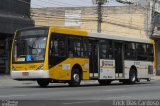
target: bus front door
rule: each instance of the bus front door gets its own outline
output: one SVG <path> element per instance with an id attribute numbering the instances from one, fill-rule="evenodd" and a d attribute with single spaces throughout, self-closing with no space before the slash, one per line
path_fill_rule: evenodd
<path id="1" fill-rule="evenodd" d="M 119 78 L 124 77 L 123 74 L 123 63 L 124 65 L 123 60 L 123 43 L 119 42 L 115 42 L 114 44 L 115 52 L 114 50 L 115 54 L 114 52 L 115 56 L 115 70 L 116 76 L 114 77 Z"/>

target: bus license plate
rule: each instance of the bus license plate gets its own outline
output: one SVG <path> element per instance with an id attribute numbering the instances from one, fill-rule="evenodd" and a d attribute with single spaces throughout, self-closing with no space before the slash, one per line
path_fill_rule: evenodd
<path id="1" fill-rule="evenodd" d="M 25 76 L 29 76 L 29 72 L 22 72 L 22 75 Z"/>

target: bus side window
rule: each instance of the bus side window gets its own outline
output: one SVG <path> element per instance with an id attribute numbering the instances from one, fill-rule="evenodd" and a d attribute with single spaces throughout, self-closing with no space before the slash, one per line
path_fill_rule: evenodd
<path id="1" fill-rule="evenodd" d="M 137 59 L 140 60 L 147 60 L 147 53 L 146 48 L 146 44 L 142 44 L 138 43 L 136 44 L 137 52 Z"/>
<path id="2" fill-rule="evenodd" d="M 148 54 L 147 52 L 148 56 L 147 56 L 149 61 L 153 61 L 154 59 L 154 54 L 153 45 L 151 44 L 147 44 L 147 50 Z"/>
<path id="3" fill-rule="evenodd" d="M 112 41 L 111 40 L 107 40 L 106 45 L 107 43 L 107 58 L 109 59 L 113 59 L 113 50 Z"/>
<path id="4" fill-rule="evenodd" d="M 72 56 L 77 57 L 81 57 L 82 53 L 81 54 L 82 51 L 82 47 L 81 49 L 82 45 L 81 47 L 82 44 L 81 41 L 82 43 L 81 38 L 71 37 L 69 37 L 68 44 L 69 57 L 74 57 Z"/>
<path id="5" fill-rule="evenodd" d="M 84 57 L 88 57 L 89 56 L 88 51 L 88 40 L 84 39 L 83 40 L 83 55 Z"/>
<path id="6" fill-rule="evenodd" d="M 107 58 L 107 48 L 106 41 L 104 40 L 100 40 L 100 58 L 104 59 Z"/>
<path id="7" fill-rule="evenodd" d="M 65 48 L 66 44 L 65 46 L 65 38 L 60 36 L 61 35 L 57 36 L 53 36 L 51 39 L 51 47 L 50 54 L 54 56 L 58 56 L 62 57 L 66 56 L 66 51 L 65 53 L 66 49 L 65 51 L 66 46 Z"/>
<path id="8" fill-rule="evenodd" d="M 126 42 L 125 41 L 124 52 L 125 50 L 124 55 L 125 53 L 124 58 L 128 60 L 135 59 L 136 55 L 135 50 L 135 44 L 134 43 Z"/>

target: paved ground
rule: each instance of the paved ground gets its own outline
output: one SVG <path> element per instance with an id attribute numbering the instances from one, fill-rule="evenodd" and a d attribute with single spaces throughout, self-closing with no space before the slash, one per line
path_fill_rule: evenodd
<path id="1" fill-rule="evenodd" d="M 83 81 L 81 87 L 68 87 L 68 84 L 50 84 L 48 88 L 39 88 L 36 82 L 30 81 L 16 81 L 12 80 L 9 76 L 1 76 L 0 81 L 0 100 L 24 100 L 28 100 L 23 102 L 19 101 L 18 105 L 19 104 L 22 105 L 31 106 L 33 102 L 37 104 L 37 106 L 66 106 L 66 105 L 70 106 L 79 106 L 83 105 L 94 106 L 100 105 L 98 106 L 108 106 L 107 104 L 113 105 L 114 104 L 113 100 L 160 100 L 160 84 L 159 77 L 155 77 L 151 82 L 141 81 L 141 82 L 134 85 L 124 85 L 118 82 L 113 82 L 112 85 L 106 86 L 100 86 L 97 81 Z M 50 101 L 42 101 L 44 100 L 52 100 Z M 48 103 L 50 103 L 50 105 L 44 105 Z M 107 100 L 112 100 L 110 101 L 105 101 Z M 32 101 L 33 100 L 38 100 L 36 101 Z"/>

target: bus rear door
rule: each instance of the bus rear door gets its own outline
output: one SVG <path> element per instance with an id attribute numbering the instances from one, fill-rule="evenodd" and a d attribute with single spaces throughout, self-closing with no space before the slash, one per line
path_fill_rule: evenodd
<path id="1" fill-rule="evenodd" d="M 123 78 L 124 76 L 123 72 L 124 66 L 124 60 L 123 55 L 124 57 L 123 53 L 124 55 L 123 50 L 123 43 L 119 42 L 115 42 L 114 45 L 114 47 L 115 51 L 114 49 L 115 59 L 115 68 L 116 76 L 114 77 L 119 78 Z"/>

